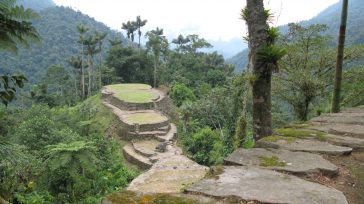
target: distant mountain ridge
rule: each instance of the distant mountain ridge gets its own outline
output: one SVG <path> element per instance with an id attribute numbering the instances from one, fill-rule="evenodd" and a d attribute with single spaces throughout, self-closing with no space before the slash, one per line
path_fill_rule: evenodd
<path id="1" fill-rule="evenodd" d="M 56 6 L 56 4 L 51 0 L 18 0 L 18 4 L 22 5 L 26 8 L 30 8 L 37 11 L 47 8 Z"/>
<path id="2" fill-rule="evenodd" d="M 41 44 L 32 44 L 31 49 L 20 49 L 17 55 L 12 53 L 4 52 L 0 52 L 0 74 L 10 73 L 24 73 L 28 78 L 30 84 L 38 83 L 49 66 L 53 64 L 60 64 L 69 67 L 67 61 L 71 56 L 80 55 L 80 46 L 77 42 L 79 37 L 77 30 L 76 25 L 83 24 L 90 28 L 89 34 L 93 34 L 96 31 L 109 33 L 103 44 L 103 51 L 105 52 L 109 46 L 108 39 L 113 39 L 118 38 L 126 42 L 126 40 L 120 32 L 112 30 L 104 24 L 96 21 L 92 18 L 80 12 L 75 11 L 71 8 L 55 6 L 51 0 L 42 0 L 38 1 L 30 0 L 23 0 L 24 6 L 29 6 L 38 11 L 41 18 L 34 21 L 34 25 L 40 34 L 41 38 Z M 37 8 L 33 8 L 36 6 L 41 6 Z"/>
<path id="3" fill-rule="evenodd" d="M 364 10 L 364 0 L 349 0 L 349 10 L 347 26 L 346 43 L 347 45 L 354 44 L 364 44 L 364 19 L 362 13 Z M 299 22 L 303 25 L 318 24 L 324 24 L 328 25 L 329 29 L 324 33 L 334 37 L 333 41 L 336 44 L 340 23 L 341 10 L 342 6 L 342 1 L 341 1 L 329 7 L 310 20 Z M 248 48 L 240 52 L 231 58 L 226 61 L 229 63 L 235 65 L 237 73 L 238 72 L 244 69 L 247 63 L 248 59 Z M 286 30 L 284 29 L 288 27 L 285 25 L 280 27 L 281 30 Z"/>

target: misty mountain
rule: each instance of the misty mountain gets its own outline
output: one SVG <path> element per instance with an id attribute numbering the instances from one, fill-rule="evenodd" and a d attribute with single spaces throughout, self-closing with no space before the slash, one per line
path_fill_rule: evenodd
<path id="1" fill-rule="evenodd" d="M 247 48 L 247 42 L 241 38 L 234 38 L 228 41 L 220 40 L 213 41 L 215 40 L 208 40 L 213 46 L 213 50 L 215 50 L 217 51 L 225 57 L 226 59 L 229 58 L 233 57 L 236 53 L 243 49 Z"/>
<path id="2" fill-rule="evenodd" d="M 24 5 L 36 9 L 41 18 L 34 20 L 33 24 L 38 31 L 41 37 L 41 41 L 39 44 L 35 43 L 32 43 L 31 49 L 26 49 L 20 48 L 17 54 L 6 52 L 0 52 L 0 74 L 6 74 L 21 73 L 26 75 L 31 84 L 39 82 L 41 78 L 49 66 L 55 64 L 59 64 L 69 68 L 67 61 L 71 56 L 80 55 L 80 46 L 77 42 L 79 37 L 76 27 L 80 24 L 83 24 L 90 28 L 89 34 L 94 34 L 95 31 L 109 33 L 103 44 L 103 50 L 106 51 L 109 46 L 108 39 L 113 39 L 118 38 L 126 42 L 126 41 L 122 34 L 111 29 L 104 24 L 97 21 L 86 15 L 69 8 L 56 6 L 52 5 L 53 2 L 48 0 L 35 1 L 29 0 L 23 0 Z"/>
<path id="3" fill-rule="evenodd" d="M 360 44 L 364 43 L 364 27 L 361 25 L 364 25 L 364 19 L 361 13 L 364 9 L 364 0 L 350 0 L 349 3 L 349 10 L 347 26 L 346 43 L 347 45 L 354 44 Z M 333 44 L 336 45 L 340 25 L 340 21 L 342 5 L 342 1 L 341 1 L 329 7 L 310 20 L 299 22 L 303 25 L 318 24 L 326 24 L 330 28 L 324 33 L 333 36 Z M 245 68 L 248 60 L 248 49 L 243 50 L 231 58 L 226 61 L 236 66 L 236 71 L 240 71 Z M 287 25 L 280 27 L 281 31 L 287 30 Z"/>
<path id="4" fill-rule="evenodd" d="M 22 5 L 26 8 L 30 8 L 37 11 L 47 8 L 56 6 L 54 2 L 51 0 L 18 0 L 18 4 Z"/>

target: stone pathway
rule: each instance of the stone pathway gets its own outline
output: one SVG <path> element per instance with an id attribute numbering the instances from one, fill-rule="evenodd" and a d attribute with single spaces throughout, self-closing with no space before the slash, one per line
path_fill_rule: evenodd
<path id="1" fill-rule="evenodd" d="M 114 113 L 120 120 L 121 130 L 119 134 L 122 140 L 130 141 L 123 148 L 123 154 L 128 161 L 147 171 L 142 174 L 132 181 L 127 190 L 136 194 L 158 195 L 167 194 L 175 196 L 196 196 L 200 202 L 191 203 L 203 203 L 208 200 L 208 203 L 230 203 L 225 200 L 232 198 L 240 200 L 232 203 L 322 204 L 348 204 L 347 200 L 343 193 L 333 188 L 307 180 L 306 177 L 323 176 L 334 178 L 340 173 L 341 169 L 326 159 L 330 156 L 339 157 L 347 157 L 353 152 L 364 150 L 364 106 L 344 110 L 340 113 L 334 114 L 328 114 L 312 119 L 309 124 L 295 128 L 300 131 L 314 131 L 313 135 L 299 136 L 279 135 L 273 140 L 261 140 L 256 142 L 258 148 L 248 149 L 238 149 L 224 160 L 224 166 L 214 168 L 207 174 L 209 168 L 199 165 L 182 154 L 182 150 L 176 145 L 177 129 L 163 112 L 163 105 L 168 99 L 164 94 L 145 85 L 138 85 L 134 91 L 142 90 L 151 92 L 158 95 L 152 103 L 136 104 L 120 100 L 120 95 L 126 90 L 115 85 L 111 88 L 105 87 L 103 91 L 103 103 L 112 109 Z M 103 204 L 116 204 L 125 202 L 115 198 L 115 195 L 104 198 Z M 129 94 L 133 85 L 126 85 Z M 316 137 L 320 133 L 325 137 Z M 117 195 L 125 197 L 123 193 Z M 114 97 L 117 93 L 119 97 Z"/>
<path id="2" fill-rule="evenodd" d="M 128 188 L 129 191 L 144 193 L 180 193 L 184 186 L 202 179 L 208 171 L 207 167 L 199 165 L 182 154 L 182 150 L 177 146 L 175 141 L 177 134 L 177 129 L 175 125 L 170 122 L 169 118 L 160 111 L 168 98 L 161 92 L 145 85 L 122 84 L 124 85 L 114 85 L 104 87 L 102 91 L 103 97 L 103 104 L 112 109 L 113 113 L 119 118 L 121 129 L 118 135 L 123 140 L 130 142 L 123 147 L 123 155 L 129 162 L 147 171 L 132 181 Z M 142 90 L 144 92 L 149 91 L 154 94 L 158 94 L 157 100 L 152 103 L 148 102 L 139 104 L 121 100 L 123 93 L 137 93 Z"/>
<path id="3" fill-rule="evenodd" d="M 268 139 L 264 139 L 256 142 L 260 148 L 246 149 L 238 149 L 224 160 L 225 165 L 236 165 L 234 166 L 225 166 L 221 169 L 211 178 L 206 178 L 194 184 L 185 190 L 189 193 L 224 198 L 234 196 L 246 201 L 257 201 L 261 203 L 312 204 L 344 204 L 348 203 L 343 193 L 333 188 L 305 180 L 295 176 L 322 176 L 335 177 L 341 169 L 325 159 L 320 155 L 331 156 L 337 156 L 348 157 L 352 151 L 362 151 L 364 147 L 364 106 L 361 107 L 346 109 L 342 113 L 332 114 L 328 114 L 311 120 L 309 124 L 296 129 L 299 132 L 310 130 L 319 131 L 313 132 L 312 137 L 303 136 L 301 137 L 286 135 L 277 135 Z M 323 132 L 324 137 L 315 137 L 319 132 Z"/>

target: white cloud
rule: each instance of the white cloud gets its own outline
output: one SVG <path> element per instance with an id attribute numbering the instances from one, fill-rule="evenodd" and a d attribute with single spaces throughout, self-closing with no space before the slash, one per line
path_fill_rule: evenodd
<path id="1" fill-rule="evenodd" d="M 190 34 L 195 33 L 207 39 L 214 40 L 229 40 L 233 38 L 241 38 L 246 32 L 246 27 L 244 22 L 240 19 L 240 12 L 245 4 L 246 0 L 54 0 L 57 5 L 69 6 L 93 17 L 97 20 L 103 22 L 114 29 L 120 30 L 121 24 L 129 20 L 134 20 L 137 15 L 141 15 L 142 19 L 147 19 L 148 23 L 145 30 L 153 29 L 158 26 L 165 29 L 167 35 Z M 270 8 L 278 17 L 277 25 L 281 25 L 290 22 L 295 22 L 311 18 L 330 5 L 340 1 L 338 0 L 265 0 L 266 6 Z"/>

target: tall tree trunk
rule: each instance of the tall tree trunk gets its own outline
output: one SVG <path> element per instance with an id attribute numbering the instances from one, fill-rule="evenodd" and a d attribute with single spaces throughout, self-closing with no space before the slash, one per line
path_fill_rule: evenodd
<path id="1" fill-rule="evenodd" d="M 250 62 L 253 72 L 254 76 L 254 80 L 252 88 L 253 100 L 253 135 L 255 140 L 258 140 L 264 137 L 268 136 L 272 134 L 272 127 L 271 104 L 271 78 L 272 72 L 263 61 L 261 61 L 257 55 L 258 51 L 266 46 L 267 46 L 267 39 L 268 37 L 267 30 L 269 27 L 266 21 L 267 21 L 264 11 L 264 7 L 263 0 L 247 0 L 247 22 L 249 34 Z"/>
<path id="2" fill-rule="evenodd" d="M 138 42 L 138 46 L 140 52 L 140 47 L 141 33 L 140 29 L 139 27 L 138 34 L 138 39 L 139 37 Z"/>
<path id="3" fill-rule="evenodd" d="M 154 72 L 153 76 L 154 74 L 153 81 L 153 88 L 156 88 L 156 84 L 157 78 L 156 80 L 157 70 L 157 64 L 159 57 L 157 59 L 157 55 L 155 58 L 154 65 Z"/>
<path id="4" fill-rule="evenodd" d="M 93 75 L 92 77 L 93 67 L 93 61 L 92 57 L 93 59 L 92 55 L 89 55 L 88 58 L 88 65 L 89 63 L 88 72 L 88 97 L 89 97 L 93 94 L 91 93 L 92 91 L 92 79 Z"/>
<path id="5" fill-rule="evenodd" d="M 332 108 L 332 113 L 336 113 L 340 111 L 340 95 L 341 89 L 342 73 L 343 61 L 344 53 L 345 41 L 346 27 L 348 12 L 348 0 L 343 0 L 340 29 L 339 34 L 338 44 L 337 57 L 334 85 L 333 95 Z"/>
<path id="6" fill-rule="evenodd" d="M 102 58 L 101 45 L 100 47 L 100 53 L 99 58 L 100 62 L 99 63 L 99 87 L 101 90 L 102 86 Z"/>
<path id="7" fill-rule="evenodd" d="M 82 91 L 82 99 L 85 99 L 85 84 L 84 69 L 84 46 L 82 41 L 82 46 L 81 61 L 81 75 Z"/>

